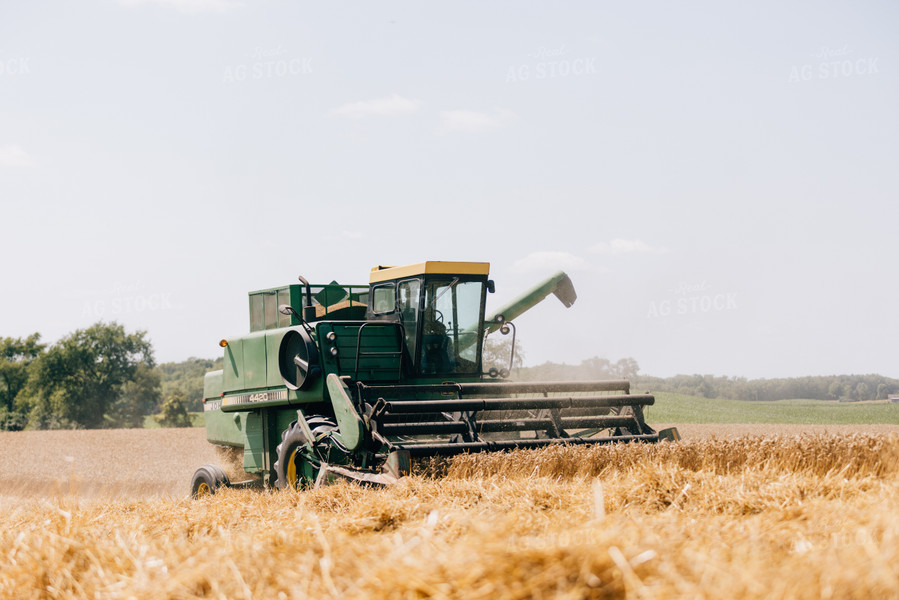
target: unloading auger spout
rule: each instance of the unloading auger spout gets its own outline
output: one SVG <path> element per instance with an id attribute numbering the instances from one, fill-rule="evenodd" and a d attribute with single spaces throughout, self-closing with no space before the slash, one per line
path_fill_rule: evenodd
<path id="1" fill-rule="evenodd" d="M 577 299 L 577 295 L 569 276 L 560 271 L 549 278 L 520 295 L 500 308 L 493 312 L 493 316 L 488 321 L 486 333 L 491 333 L 499 329 L 502 323 L 511 321 L 541 302 L 552 292 L 563 304 L 567 308 L 572 306 Z"/>

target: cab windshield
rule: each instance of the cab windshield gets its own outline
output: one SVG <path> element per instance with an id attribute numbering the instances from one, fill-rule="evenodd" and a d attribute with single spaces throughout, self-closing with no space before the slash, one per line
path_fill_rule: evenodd
<path id="1" fill-rule="evenodd" d="M 480 335 L 484 283 L 477 281 L 461 281 L 457 278 L 443 280 L 431 280 L 426 283 L 424 306 L 421 312 L 422 332 L 420 355 L 421 374 L 479 373 Z"/>

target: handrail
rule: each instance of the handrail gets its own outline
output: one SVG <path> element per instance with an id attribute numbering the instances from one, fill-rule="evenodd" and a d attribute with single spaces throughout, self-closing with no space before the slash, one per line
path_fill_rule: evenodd
<path id="1" fill-rule="evenodd" d="M 360 358 L 363 355 L 368 357 L 383 356 L 389 356 L 399 358 L 397 375 L 396 380 L 400 379 L 402 367 L 402 356 L 403 348 L 402 341 L 404 338 L 404 329 L 402 324 L 389 322 L 365 322 L 358 328 L 353 381 L 357 381 L 359 368 Z M 398 335 L 399 347 L 398 351 L 374 352 L 362 352 L 361 347 L 361 342 L 363 329 L 368 326 L 381 327 L 394 327 Z"/>

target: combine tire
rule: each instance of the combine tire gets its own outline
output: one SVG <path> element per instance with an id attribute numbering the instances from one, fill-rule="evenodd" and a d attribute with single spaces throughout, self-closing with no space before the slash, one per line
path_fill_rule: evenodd
<path id="1" fill-rule="evenodd" d="M 191 484 L 191 498 L 196 499 L 215 494 L 218 488 L 230 486 L 230 482 L 226 474 L 220 467 L 213 465 L 205 465 L 197 470 L 193 476 Z"/>
<path id="2" fill-rule="evenodd" d="M 310 465 L 306 465 L 303 456 L 306 451 L 306 437 L 295 420 L 282 434 L 282 442 L 276 447 L 277 459 L 274 465 L 276 477 L 275 486 L 279 489 L 301 489 L 314 482 L 317 467 L 306 469 Z M 315 415 L 306 418 L 306 422 L 314 436 L 319 439 L 322 434 L 338 429 L 336 423 L 327 417 Z"/>
<path id="3" fill-rule="evenodd" d="M 274 467 L 277 478 L 275 484 L 278 489 L 284 489 L 289 488 L 294 490 L 304 487 L 304 478 L 301 471 L 302 467 L 302 452 L 306 444 L 306 437 L 295 420 L 282 434 L 282 442 L 276 447 L 277 457 Z"/>

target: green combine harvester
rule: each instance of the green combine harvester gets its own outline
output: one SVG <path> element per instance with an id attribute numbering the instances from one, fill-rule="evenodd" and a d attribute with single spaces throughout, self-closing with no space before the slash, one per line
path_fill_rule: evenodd
<path id="1" fill-rule="evenodd" d="M 206 464 L 195 472 L 190 490 L 194 497 L 215 493 L 220 486 L 296 488 L 319 485 L 342 478 L 374 485 L 390 484 L 409 472 L 414 458 L 562 444 L 587 444 L 678 439 L 676 428 L 656 432 L 644 422 L 643 407 L 654 403 L 652 394 L 631 394 L 627 380 L 575 382 L 506 382 L 514 356 L 515 329 L 512 320 L 553 293 L 568 308 L 577 297 L 568 275 L 560 272 L 485 318 L 486 296 L 494 291 L 488 263 L 428 262 L 401 267 L 372 268 L 369 286 L 332 284 L 311 285 L 300 276 L 301 283 L 249 293 L 250 334 L 223 339 L 224 369 L 206 374 L 203 401 L 208 441 L 242 455 L 246 481 L 232 483 L 221 467 Z M 481 357 L 487 334 L 512 334 L 509 361 L 484 371 Z"/>

